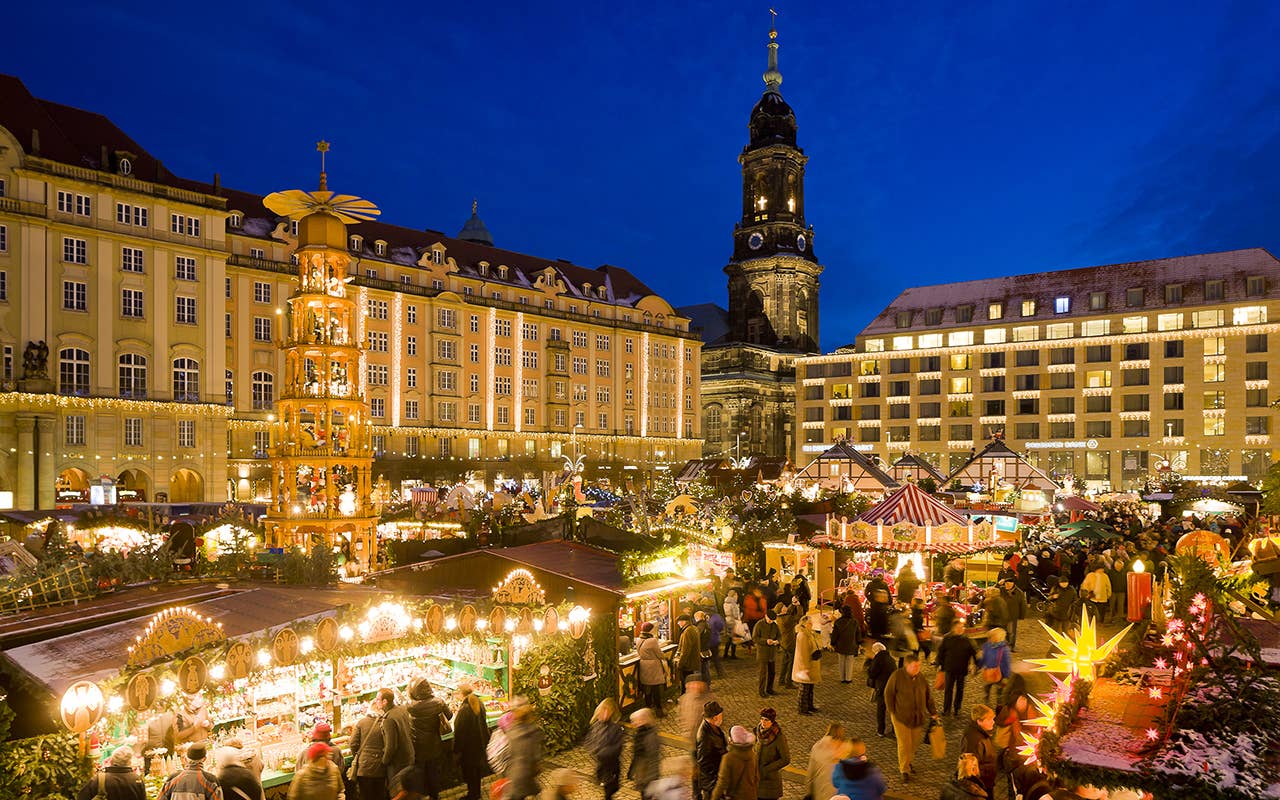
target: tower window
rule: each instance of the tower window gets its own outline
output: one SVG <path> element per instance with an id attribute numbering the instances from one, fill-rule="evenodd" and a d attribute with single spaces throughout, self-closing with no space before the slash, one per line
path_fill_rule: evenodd
<path id="1" fill-rule="evenodd" d="M 789 212 L 794 213 L 796 209 L 796 202 L 794 197 L 789 197 L 787 203 Z"/>
<path id="2" fill-rule="evenodd" d="M 767 199 L 764 195 L 757 196 L 756 206 L 757 210 L 764 211 L 767 207 Z"/>

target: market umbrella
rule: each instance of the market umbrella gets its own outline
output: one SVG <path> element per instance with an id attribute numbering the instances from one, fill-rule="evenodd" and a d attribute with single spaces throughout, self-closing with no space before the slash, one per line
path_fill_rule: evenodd
<path id="1" fill-rule="evenodd" d="M 1057 502 L 1064 510 L 1076 512 L 1077 511 L 1101 511 L 1100 506 L 1076 495 L 1071 495 L 1060 498 Z"/>
<path id="2" fill-rule="evenodd" d="M 1209 514 L 1238 513 L 1242 511 L 1242 507 L 1223 501 L 1211 498 L 1206 498 L 1197 501 L 1191 504 L 1190 509 L 1194 512 L 1200 514 Z"/>
<path id="3" fill-rule="evenodd" d="M 1082 521 L 1061 528 L 1059 532 L 1064 538 L 1103 540 L 1115 538 L 1121 538 L 1121 534 L 1099 523 L 1088 521 Z"/>

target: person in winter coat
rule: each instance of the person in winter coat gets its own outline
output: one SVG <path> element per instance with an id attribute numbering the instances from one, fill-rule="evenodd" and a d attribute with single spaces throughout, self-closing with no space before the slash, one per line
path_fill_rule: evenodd
<path id="1" fill-rule="evenodd" d="M 924 598 L 916 597 L 912 599 L 909 612 L 911 627 L 923 656 L 927 661 L 932 651 L 932 629 L 926 627 L 924 619 L 925 606 Z"/>
<path id="2" fill-rule="evenodd" d="M 444 702 L 434 696 L 430 683 L 423 678 L 410 685 L 407 712 L 410 719 L 413 754 L 412 771 L 403 781 L 407 790 L 413 794 L 424 795 L 436 800 L 441 786 L 441 760 L 445 752 L 441 736 L 441 721 L 452 719 L 452 712 Z"/>
<path id="3" fill-rule="evenodd" d="M 1052 590 L 1049 598 L 1051 606 L 1047 616 L 1048 624 L 1056 630 L 1063 632 L 1069 628 L 1075 615 L 1075 608 L 1077 600 L 1077 593 L 1069 584 L 1068 578 L 1064 575 L 1059 575 L 1056 588 Z"/>
<path id="4" fill-rule="evenodd" d="M 831 635 L 831 645 L 837 656 L 838 670 L 841 682 L 847 684 L 853 681 L 856 658 L 861 640 L 861 632 L 849 606 L 841 606 L 839 616 L 833 624 Z"/>
<path id="5" fill-rule="evenodd" d="M 681 615 L 676 619 L 680 632 L 676 657 L 676 662 L 680 675 L 680 685 L 682 695 L 686 690 L 686 685 L 691 675 L 701 674 L 701 633 L 689 615 Z"/>
<path id="6" fill-rule="evenodd" d="M 590 727 L 585 740 L 585 748 L 596 761 L 595 779 L 603 788 L 605 800 L 611 800 L 620 788 L 621 770 L 621 758 L 625 740 L 624 731 L 619 721 L 620 713 L 617 702 L 612 698 L 604 698 L 597 707 L 591 719 Z"/>
<path id="7" fill-rule="evenodd" d="M 956 778 L 944 787 L 940 795 L 940 800 L 989 800 L 995 796 L 989 793 L 978 778 L 978 764 L 971 754 L 967 753 L 961 755 L 958 761 Z"/>
<path id="8" fill-rule="evenodd" d="M 868 581 L 865 586 L 865 595 L 869 600 L 875 598 L 875 595 L 881 591 L 885 592 L 886 596 L 883 600 L 888 601 L 889 586 L 884 576 L 885 572 L 880 569 L 876 569 Z"/>
<path id="9" fill-rule="evenodd" d="M 1010 649 L 1016 649 L 1018 622 L 1028 616 L 1029 606 L 1026 596 L 1022 589 L 1018 588 L 1014 579 L 1006 579 L 1001 585 L 1001 597 L 1004 601 L 1007 609 L 1007 636 Z"/>
<path id="10" fill-rule="evenodd" d="M 661 763 L 661 777 L 648 786 L 642 800 L 695 800 L 696 795 L 693 788 L 694 762 L 687 756 L 665 757 Z"/>
<path id="11" fill-rule="evenodd" d="M 663 697 L 668 681 L 669 666 L 660 642 L 653 634 L 654 626 L 653 622 L 646 622 L 641 625 L 637 648 L 638 659 L 637 670 L 644 703 L 659 716 L 663 716 Z"/>
<path id="12" fill-rule="evenodd" d="M 887 788 L 887 782 L 881 770 L 869 760 L 866 745 L 861 739 L 854 737 L 849 740 L 850 755 L 836 764 L 832 771 L 831 780 L 836 794 L 854 800 L 881 800 Z"/>
<path id="13" fill-rule="evenodd" d="M 736 659 L 737 645 L 736 639 L 739 635 L 739 628 L 742 624 L 742 611 L 738 601 L 738 593 L 732 589 L 727 592 L 723 607 L 724 615 L 723 658 L 727 660 Z"/>
<path id="14" fill-rule="evenodd" d="M 392 695 L 390 689 L 382 689 L 370 704 L 370 713 L 357 721 L 350 743 L 353 759 L 348 773 L 356 782 L 361 800 L 387 800 L 387 769 L 383 759 L 386 743 L 384 721 L 385 697 Z"/>
<path id="15" fill-rule="evenodd" d="M 780 771 L 791 763 L 791 757 L 786 737 L 776 720 L 777 714 L 773 708 L 767 707 L 760 711 L 760 722 L 754 732 L 756 743 L 755 747 L 758 772 L 758 785 L 756 797 L 760 800 L 777 800 L 783 796 L 783 783 Z"/>
<path id="16" fill-rule="evenodd" d="M 896 598 L 899 603 L 909 604 L 920 585 L 920 580 L 916 575 L 913 567 L 909 564 L 904 564 L 896 579 Z"/>
<path id="17" fill-rule="evenodd" d="M 1000 590 L 996 587 L 991 587 L 986 591 L 982 606 L 984 612 L 983 621 L 987 628 L 1004 628 L 1008 620 L 1008 608 L 1000 594 Z"/>
<path id="18" fill-rule="evenodd" d="M 780 633 L 778 676 L 780 685 L 789 689 L 797 687 L 792 676 L 796 641 L 796 627 L 799 620 L 799 606 L 779 603 L 774 609 L 776 619 Z"/>
<path id="19" fill-rule="evenodd" d="M 867 633 L 867 624 L 864 606 L 856 590 L 849 588 L 844 594 L 842 605 L 849 608 L 853 618 L 858 627 L 859 631 L 860 637 L 865 637 Z"/>
<path id="20" fill-rule="evenodd" d="M 868 587 L 868 605 L 867 616 L 868 634 L 870 638 L 885 641 L 889 638 L 889 612 L 890 608 L 887 589 L 873 592 Z"/>
<path id="21" fill-rule="evenodd" d="M 190 746 L 183 758 L 185 768 L 169 777 L 158 795 L 157 800 L 223 800 L 221 789 L 215 776 L 203 769 L 207 753 L 206 746 L 200 742 Z"/>
<path id="22" fill-rule="evenodd" d="M 1012 673 L 1012 656 L 1003 630 L 999 628 L 992 628 L 988 634 L 988 640 L 983 644 L 980 662 L 984 684 L 984 698 L 987 703 L 991 702 L 991 691 L 1004 683 Z"/>
<path id="23" fill-rule="evenodd" d="M 711 662 L 717 678 L 722 678 L 724 674 L 721 658 L 720 648 L 722 640 L 731 639 L 726 630 L 726 623 L 724 617 L 717 611 L 713 609 L 707 617 L 707 622 L 710 633 L 710 642 Z"/>
<path id="24" fill-rule="evenodd" d="M 234 750 L 223 756 L 223 762 L 218 773 L 218 780 L 224 798 L 230 800 L 263 800 L 264 796 L 263 788 L 256 774 L 244 764 L 241 758 L 243 751 Z"/>
<path id="25" fill-rule="evenodd" d="M 764 594 L 759 587 L 755 585 L 744 598 L 743 611 L 743 618 L 750 629 L 754 632 L 754 627 L 758 621 L 764 618 L 766 609 L 770 607 Z"/>
<path id="26" fill-rule="evenodd" d="M 758 692 L 761 698 L 777 694 L 774 687 L 777 652 L 780 646 L 781 633 L 772 610 L 767 608 L 765 618 L 756 623 L 751 634 L 757 662 Z"/>
<path id="27" fill-rule="evenodd" d="M 694 777 L 694 793 L 701 800 L 709 800 L 716 787 L 722 761 L 728 750 L 728 741 L 723 727 L 723 709 L 717 701 L 708 701 L 704 707 L 703 720 L 696 732 L 694 755 L 697 767 Z"/>
<path id="28" fill-rule="evenodd" d="M 921 662 L 916 654 L 906 656 L 904 666 L 893 673 L 885 687 L 885 702 L 893 723 L 897 744 L 898 761 L 904 784 L 910 780 L 915 752 L 923 741 L 930 718 L 937 719 L 936 710 L 929 683 L 921 673 Z"/>
<path id="29" fill-rule="evenodd" d="M 939 593 L 933 614 L 935 637 L 940 641 L 946 636 L 950 634 L 957 619 L 957 612 L 950 599 L 945 593 Z"/>
<path id="30" fill-rule="evenodd" d="M 734 726 L 731 730 L 728 750 L 721 762 L 714 790 L 708 800 L 746 800 L 759 797 L 759 773 L 756 756 L 754 752 L 755 736 L 748 730 L 740 726 Z"/>
<path id="31" fill-rule="evenodd" d="M 541 791 L 540 800 L 567 800 L 578 792 L 581 782 L 577 773 L 570 769 L 562 768 L 553 771 L 550 775 L 548 785 Z"/>
<path id="32" fill-rule="evenodd" d="M 994 797 L 998 760 L 998 751 L 993 736 L 996 715 L 993 709 L 983 704 L 975 704 L 971 710 L 971 721 L 961 739 L 961 752 L 971 754 L 976 758 L 979 768 L 979 778 L 986 791 Z"/>
<path id="33" fill-rule="evenodd" d="M 947 587 L 964 585 L 965 567 L 963 559 L 958 557 L 950 560 L 947 564 L 944 571 L 944 583 Z"/>
<path id="34" fill-rule="evenodd" d="M 543 734 L 535 719 L 534 709 L 525 698 L 517 695 L 511 701 L 512 723 L 506 731 L 509 759 L 504 777 L 509 781 L 504 791 L 503 800 L 523 800 L 540 795 L 538 776 L 542 768 L 543 750 Z"/>
<path id="35" fill-rule="evenodd" d="M 145 787 L 139 776 L 132 768 L 134 752 L 128 745 L 123 745 L 115 750 L 107 761 L 106 766 L 87 781 L 76 796 L 76 800 L 92 800 L 101 793 L 109 800 L 147 800 Z"/>
<path id="36" fill-rule="evenodd" d="M 972 640 L 966 634 L 964 622 L 956 621 L 951 631 L 943 639 L 937 654 L 936 663 L 944 675 L 944 704 L 943 715 L 951 714 L 957 716 L 962 706 L 966 679 L 971 668 L 978 664 L 978 651 Z"/>
<path id="37" fill-rule="evenodd" d="M 631 714 L 631 721 L 634 727 L 632 749 L 632 757 L 628 771 L 628 778 L 633 781 L 639 794 L 643 799 L 648 786 L 659 778 L 661 758 L 661 749 L 656 718 L 651 709 L 641 708 Z"/>
<path id="38" fill-rule="evenodd" d="M 712 646 L 713 635 L 707 612 L 703 610 L 699 610 L 694 613 L 694 623 L 700 634 L 699 653 L 700 659 L 699 666 L 703 680 L 709 684 L 711 683 Z"/>
<path id="39" fill-rule="evenodd" d="M 804 615 L 808 613 L 811 603 L 812 597 L 811 590 L 804 575 L 796 575 L 793 580 L 792 589 L 793 595 L 800 606 L 801 614 Z"/>
<path id="40" fill-rule="evenodd" d="M 1123 560 L 1116 559 L 1107 569 L 1107 574 L 1110 581 L 1111 594 L 1108 612 L 1110 618 L 1118 621 L 1124 618 L 1127 613 L 1127 577 Z"/>
<path id="41" fill-rule="evenodd" d="M 455 695 L 460 704 L 454 719 L 452 749 L 467 787 L 466 800 L 481 800 L 481 783 L 489 768 L 486 751 L 491 736 L 483 703 L 474 693 L 473 687 L 469 684 L 461 684 Z"/>
<path id="42" fill-rule="evenodd" d="M 901 666 L 905 655 L 919 652 L 920 646 L 905 608 L 897 606 L 890 609 L 889 614 L 889 627 L 890 637 L 888 642 L 891 655 L 898 659 L 899 666 Z"/>
<path id="43" fill-rule="evenodd" d="M 300 751 L 294 762 L 298 765 L 304 765 L 307 760 L 306 755 L 311 746 L 317 742 L 325 744 L 328 748 L 327 755 L 340 770 L 345 772 L 346 764 L 341 748 L 331 742 L 332 730 L 330 724 L 321 722 L 317 724 L 313 729 L 310 743 Z M 242 754 L 240 761 L 253 770 L 253 767 L 246 763 Z"/>
<path id="44" fill-rule="evenodd" d="M 299 763 L 288 789 L 288 800 L 343 800 L 344 794 L 340 768 L 335 765 L 329 755 L 330 749 L 328 745 L 322 742 L 315 742 L 307 749 L 305 761 Z M 242 800 L 240 796 L 231 792 L 223 782 L 224 800 Z"/>
<path id="45" fill-rule="evenodd" d="M 402 787 L 402 782 L 407 775 L 406 771 L 414 764 L 413 728 L 411 715 L 406 705 L 396 703 L 394 692 L 388 689 L 379 691 L 379 696 L 385 691 L 385 711 L 383 721 L 383 733 L 385 741 L 383 753 L 383 761 L 387 768 L 387 774 L 393 796 L 398 795 Z"/>
<path id="46" fill-rule="evenodd" d="M 888 736 L 887 717 L 887 710 L 885 702 L 885 688 L 896 667 L 894 660 L 882 642 L 876 641 L 871 644 L 871 657 L 865 662 L 864 667 L 867 672 L 867 685 L 872 688 L 874 698 L 876 702 L 877 722 L 877 734 L 882 738 Z"/>
<path id="47" fill-rule="evenodd" d="M 806 616 L 801 618 L 796 629 L 794 653 L 794 665 L 791 678 L 800 685 L 798 700 L 799 712 L 803 715 L 811 715 L 819 710 L 814 703 L 815 686 L 821 682 L 821 659 L 822 653 L 817 638 L 813 632 L 811 619 Z"/>
<path id="48" fill-rule="evenodd" d="M 850 755 L 852 748 L 845 729 L 841 723 L 833 722 L 828 725 L 825 735 L 814 744 L 809 755 L 806 771 L 806 796 L 814 800 L 830 800 L 837 793 L 831 779 L 833 770 L 838 763 Z"/>
<path id="49" fill-rule="evenodd" d="M 1094 569 L 1085 576 L 1081 585 L 1081 596 L 1089 602 L 1094 618 L 1102 622 L 1106 621 L 1111 592 L 1111 582 L 1104 563 L 1099 562 Z"/>

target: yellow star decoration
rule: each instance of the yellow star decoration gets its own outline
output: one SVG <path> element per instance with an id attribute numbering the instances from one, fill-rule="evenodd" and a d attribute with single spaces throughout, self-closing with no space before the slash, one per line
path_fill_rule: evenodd
<path id="1" fill-rule="evenodd" d="M 1034 696 L 1029 696 L 1032 702 L 1041 716 L 1029 719 L 1022 724 L 1028 726 L 1032 726 L 1042 728 L 1048 728 L 1053 726 L 1056 718 L 1057 710 L 1056 705 L 1047 703 Z"/>
<path id="2" fill-rule="evenodd" d="M 1021 734 L 1025 744 L 1018 746 L 1018 754 L 1024 758 L 1028 764 L 1035 764 L 1038 760 L 1037 751 L 1040 739 L 1040 736 L 1035 736 L 1024 730 Z"/>
<path id="3" fill-rule="evenodd" d="M 1041 622 L 1059 653 L 1053 658 L 1029 660 L 1041 671 L 1074 675 L 1084 680 L 1093 680 L 1095 676 L 1094 667 L 1108 658 L 1131 628 L 1132 624 L 1102 645 L 1097 644 L 1097 628 L 1094 620 L 1089 615 L 1086 609 L 1082 608 L 1080 630 L 1074 640 Z"/>

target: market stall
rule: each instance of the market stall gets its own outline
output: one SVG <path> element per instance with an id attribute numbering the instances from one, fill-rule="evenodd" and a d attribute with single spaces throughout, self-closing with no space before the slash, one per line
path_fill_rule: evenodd
<path id="1" fill-rule="evenodd" d="M 995 439 L 949 476 L 948 485 L 961 487 L 970 494 L 1000 504 L 1007 504 L 1015 510 L 1037 512 L 1046 509 L 1060 487 L 1049 476 L 1009 448 L 1002 439 Z"/>
<path id="2" fill-rule="evenodd" d="M 919 484 L 923 480 L 927 479 L 933 482 L 935 488 L 940 489 L 945 487 L 947 477 L 933 464 L 918 454 L 904 453 L 898 460 L 893 463 L 889 471 L 890 476 L 900 484 L 911 483 Z"/>
<path id="3" fill-rule="evenodd" d="M 836 592 L 835 555 L 830 549 L 799 541 L 792 540 L 764 542 L 766 570 L 776 570 L 782 582 L 788 582 L 798 575 L 803 575 L 808 582 L 815 601 L 833 601 Z"/>
<path id="4" fill-rule="evenodd" d="M 794 484 L 801 489 L 813 487 L 846 493 L 855 491 L 879 497 L 897 488 L 899 483 L 866 455 L 845 442 L 838 442 L 812 460 L 793 477 Z"/>
<path id="5" fill-rule="evenodd" d="M 104 756 L 122 743 L 134 744 L 142 768 L 147 723 L 172 711 L 178 733 L 146 753 L 147 781 L 153 785 L 177 766 L 175 751 L 186 741 L 208 741 L 214 749 L 235 738 L 262 758 L 264 788 L 281 792 L 291 779 L 295 761 L 315 723 L 329 723 L 341 744 L 380 688 L 392 688 L 402 695 L 411 681 L 426 678 L 437 695 L 449 701 L 461 682 L 472 684 L 494 723 L 516 693 L 527 694 L 534 703 L 571 706 L 595 697 L 598 659 L 592 650 L 591 610 L 575 604 L 547 604 L 533 580 L 519 575 L 496 587 L 487 603 L 400 597 L 365 591 L 255 589 L 191 606 L 169 608 L 146 621 L 131 620 L 5 652 L 9 670 L 62 706 L 65 727 L 84 736 L 91 753 Z M 94 708 L 83 700 L 96 694 L 103 699 Z M 547 697 L 556 684 L 565 688 L 556 698 Z"/>

